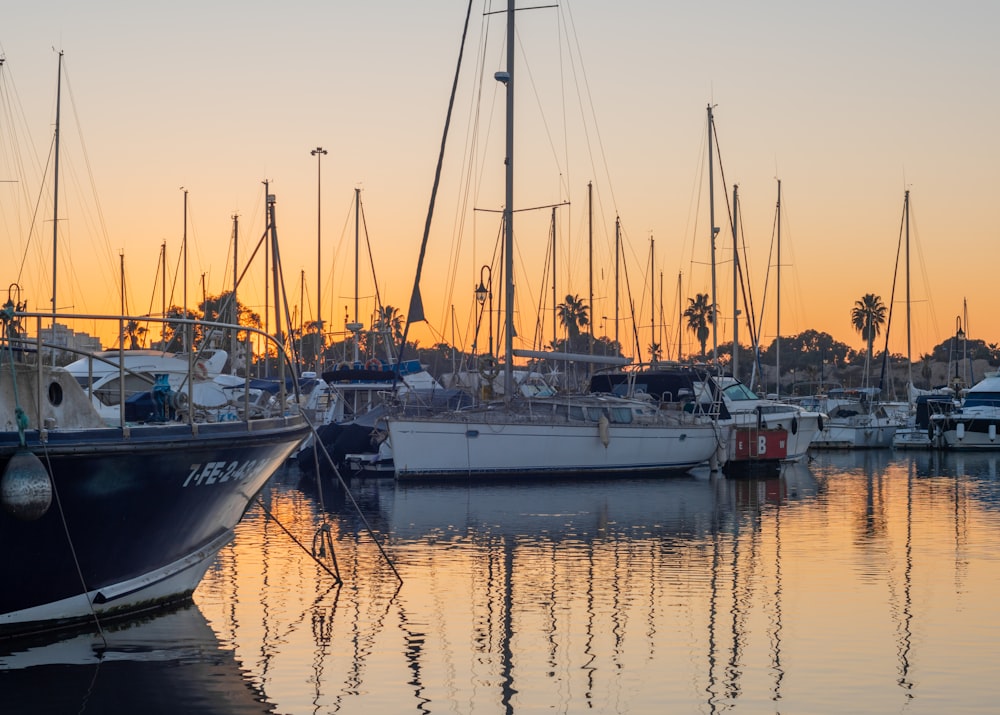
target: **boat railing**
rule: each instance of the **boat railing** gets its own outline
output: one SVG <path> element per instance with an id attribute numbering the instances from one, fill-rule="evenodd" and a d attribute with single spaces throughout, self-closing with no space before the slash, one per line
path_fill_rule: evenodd
<path id="1" fill-rule="evenodd" d="M 185 318 L 71 313 L 43 313 L 12 310 L 8 304 L 0 313 L 3 329 L 0 335 L 0 365 L 9 360 L 31 365 L 32 358 L 37 369 L 38 394 L 34 396 L 39 415 L 43 414 L 43 371 L 48 363 L 55 368 L 59 355 L 77 355 L 115 367 L 119 372 L 118 404 L 120 428 L 126 428 L 126 403 L 125 376 L 137 374 L 125 366 L 125 358 L 131 351 L 123 347 L 129 333 L 125 326 L 137 323 L 169 324 L 176 331 L 180 325 L 185 330 L 189 342 L 195 328 L 232 331 L 236 334 L 243 333 L 244 363 L 243 369 L 242 413 L 247 421 L 255 414 L 260 417 L 261 411 L 252 409 L 251 400 L 255 391 L 251 388 L 252 357 L 255 353 L 251 338 L 256 337 L 264 342 L 263 356 L 265 360 L 278 355 L 277 366 L 278 406 L 284 412 L 290 405 L 286 375 L 294 375 L 294 363 L 283 346 L 274 336 L 252 326 Z M 84 321 L 90 324 L 117 323 L 118 347 L 117 352 L 103 351 L 103 356 L 69 344 L 70 333 L 65 321 Z M 188 369 L 182 385 L 193 385 L 200 369 L 197 357 L 202 349 L 186 351 Z M 300 402 L 298 381 L 291 380 L 294 405 Z M 194 409 L 186 409 L 184 419 L 190 424 L 194 423 Z M 51 320 L 50 338 L 46 339 L 43 324 Z M 33 323 L 34 337 L 27 331 Z M 93 384 L 92 373 L 88 383 Z M 186 398 L 192 400 L 193 393 Z"/>

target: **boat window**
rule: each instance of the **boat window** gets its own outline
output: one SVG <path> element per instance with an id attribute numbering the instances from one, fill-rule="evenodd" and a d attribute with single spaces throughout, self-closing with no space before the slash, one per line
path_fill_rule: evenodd
<path id="1" fill-rule="evenodd" d="M 735 383 L 724 388 L 724 395 L 731 401 L 759 400 L 759 397 L 748 387 L 741 383 Z"/>
<path id="2" fill-rule="evenodd" d="M 611 421 L 620 424 L 631 424 L 633 417 L 633 413 L 631 409 L 627 407 L 616 407 L 611 409 Z"/>
<path id="3" fill-rule="evenodd" d="M 103 404 L 111 406 L 120 405 L 120 381 L 116 376 L 94 391 L 94 396 L 98 398 Z M 126 374 L 125 379 L 125 393 L 126 399 L 135 394 L 150 391 L 153 381 L 137 374 Z"/>
<path id="4" fill-rule="evenodd" d="M 602 409 L 598 407 L 587 407 L 587 420 L 595 422 L 599 421 L 602 414 Z"/>
<path id="5" fill-rule="evenodd" d="M 970 392 L 966 396 L 963 402 L 963 407 L 985 406 L 992 407 L 1000 406 L 1000 393 L 994 392 L 983 392 L 979 393 Z"/>
<path id="6" fill-rule="evenodd" d="M 584 408 L 581 406 L 570 405 L 569 408 L 569 415 L 570 419 L 582 421 L 585 419 Z"/>

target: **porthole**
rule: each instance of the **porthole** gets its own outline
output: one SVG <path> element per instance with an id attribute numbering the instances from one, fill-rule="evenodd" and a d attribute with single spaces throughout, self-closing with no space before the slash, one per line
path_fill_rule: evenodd
<path id="1" fill-rule="evenodd" d="M 53 382 L 49 384 L 48 393 L 48 399 L 51 405 L 56 406 L 60 405 L 63 400 L 63 390 L 61 385 L 57 382 Z"/>

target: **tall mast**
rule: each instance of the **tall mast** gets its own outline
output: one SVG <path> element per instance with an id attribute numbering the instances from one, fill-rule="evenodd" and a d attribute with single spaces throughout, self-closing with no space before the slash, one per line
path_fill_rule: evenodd
<path id="1" fill-rule="evenodd" d="M 664 294 L 663 277 L 662 269 L 659 276 L 660 289 L 659 316 L 659 322 L 657 334 L 657 341 L 669 361 L 670 355 L 664 339 L 665 322 L 663 298 Z"/>
<path id="2" fill-rule="evenodd" d="M 910 232 L 909 209 L 909 190 L 907 189 L 904 194 L 904 206 L 906 237 L 906 309 L 907 343 L 908 379 L 908 387 L 907 394 L 909 403 L 911 391 L 909 387 L 912 383 L 911 325 L 910 263 Z"/>
<path id="3" fill-rule="evenodd" d="M 360 188 L 356 187 L 355 190 L 355 255 L 354 278 L 355 283 L 354 288 L 354 322 L 357 323 L 359 316 L 359 230 L 360 222 L 359 218 L 360 210 Z"/>
<path id="4" fill-rule="evenodd" d="M 615 302 L 614 325 L 614 336 L 615 344 L 619 346 L 619 334 L 618 330 L 619 318 L 619 282 L 620 260 L 620 217 L 616 215 L 615 226 Z"/>
<path id="5" fill-rule="evenodd" d="M 232 215 L 233 223 L 233 279 L 231 300 L 232 310 L 232 318 L 231 322 L 234 326 L 239 324 L 239 309 L 237 300 L 238 278 L 238 214 Z M 233 330 L 231 335 L 230 358 L 235 369 L 236 351 L 238 337 L 237 331 Z"/>
<path id="6" fill-rule="evenodd" d="M 505 233 L 504 249 L 505 305 L 505 331 L 504 398 L 505 404 L 509 404 L 514 389 L 512 365 L 513 353 L 513 313 L 514 309 L 513 250 L 513 243 L 514 161 L 514 69 L 515 47 L 515 0 L 508 0 L 506 38 L 507 42 L 506 73 L 501 79 L 506 84 L 506 110 L 505 191 L 504 221 Z"/>
<path id="7" fill-rule="evenodd" d="M 166 298 L 166 241 L 164 240 L 161 246 L 161 318 L 164 320 L 161 323 L 161 349 L 165 351 L 167 346 L 166 339 L 166 319 L 167 315 Z"/>
<path id="8" fill-rule="evenodd" d="M 187 202 L 188 196 L 188 191 L 182 187 L 183 195 L 183 221 L 182 244 L 183 280 L 183 296 L 182 300 L 183 306 L 183 316 L 186 320 L 188 316 L 187 288 L 188 286 L 187 267 L 187 227 L 188 221 L 187 216 L 188 206 Z M 183 349 L 189 353 L 188 337 L 190 326 L 185 325 L 183 336 Z"/>
<path id="9" fill-rule="evenodd" d="M 54 178 L 53 201 L 53 259 L 52 282 L 52 304 L 53 330 L 55 324 L 57 309 L 57 284 L 58 218 L 59 161 L 60 153 L 60 124 L 61 102 L 61 70 L 63 53 L 61 50 L 58 55 L 57 88 L 57 99 L 54 138 Z"/>
<path id="10" fill-rule="evenodd" d="M 651 347 L 656 341 L 656 326 L 655 299 L 655 243 L 654 238 L 650 235 L 650 293 L 651 315 Z M 654 357 L 651 353 L 651 363 Z"/>
<path id="11" fill-rule="evenodd" d="M 677 333 L 677 347 L 678 349 L 677 358 L 679 362 L 682 357 L 683 331 L 683 325 L 682 284 L 682 274 L 679 270 L 677 281 L 677 306 L 678 310 Z"/>
<path id="12" fill-rule="evenodd" d="M 588 323 L 589 343 L 589 353 L 593 356 L 594 348 L 593 331 L 594 315 L 593 292 L 593 213 L 592 182 L 588 182 L 588 271 L 589 301 L 588 306 L 590 311 L 590 315 Z M 593 363 L 588 364 L 588 371 L 592 372 L 593 368 Z"/>
<path id="13" fill-rule="evenodd" d="M 322 342 L 323 330 L 322 317 L 322 281 L 321 240 L 321 162 L 322 156 L 329 152 L 321 147 L 317 147 L 309 152 L 317 157 L 317 313 L 316 320 L 318 331 Z"/>
<path id="14" fill-rule="evenodd" d="M 711 275 L 712 293 L 711 297 L 712 303 L 711 309 L 712 319 L 713 353 L 713 364 L 718 368 L 718 343 L 717 328 L 718 320 L 716 296 L 716 238 L 719 231 L 715 224 L 714 193 L 714 179 L 713 166 L 714 162 L 713 145 L 713 136 L 714 122 L 713 107 L 710 103 L 707 107 L 708 119 L 708 150 L 709 172 L 709 195 L 711 242 Z"/>
<path id="15" fill-rule="evenodd" d="M 554 350 L 558 339 L 558 324 L 557 317 L 558 313 L 557 302 L 557 288 L 556 284 L 557 272 L 557 254 L 556 241 L 557 237 L 556 230 L 556 207 L 552 206 L 551 231 L 552 271 L 552 276 L 553 320 L 552 324 L 553 330 L 553 337 L 552 346 Z"/>
<path id="16" fill-rule="evenodd" d="M 776 336 L 775 340 L 776 356 L 776 394 L 780 397 L 781 384 L 780 357 L 781 316 L 781 180 L 777 179 L 777 202 L 776 206 L 777 226 L 777 264 L 776 268 L 777 286 L 776 292 L 777 296 L 776 305 Z"/>
<path id="17" fill-rule="evenodd" d="M 355 255 L 354 278 L 354 319 L 352 324 L 354 331 L 354 350 L 353 359 L 354 363 L 358 363 L 360 359 L 359 348 L 359 333 L 361 326 L 359 322 L 359 218 L 360 196 L 360 188 L 355 187 Z"/>
<path id="18" fill-rule="evenodd" d="M 738 339 L 740 311 L 738 301 L 738 284 L 739 264 L 738 241 L 738 186 L 733 184 L 733 224 L 732 228 L 733 248 L 733 336 L 732 359 L 732 374 L 735 379 L 739 379 L 738 375 L 739 359 L 739 344 Z"/>

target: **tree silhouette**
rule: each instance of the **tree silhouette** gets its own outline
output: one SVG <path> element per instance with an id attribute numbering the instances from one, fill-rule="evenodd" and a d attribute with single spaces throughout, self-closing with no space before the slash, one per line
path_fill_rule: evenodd
<path id="1" fill-rule="evenodd" d="M 856 302 L 851 312 L 852 325 L 866 342 L 867 346 L 866 372 L 872 358 L 874 339 L 880 334 L 881 326 L 885 323 L 887 310 L 880 297 L 874 294 L 867 294 Z"/>
<path id="2" fill-rule="evenodd" d="M 557 306 L 557 314 L 562 325 L 566 328 L 569 342 L 571 346 L 577 341 L 581 334 L 581 329 L 589 324 L 589 307 L 576 295 L 568 294 L 563 302 Z"/>
<path id="3" fill-rule="evenodd" d="M 713 320 L 714 310 L 714 305 L 709 302 L 709 295 L 698 293 L 694 299 L 688 298 L 689 304 L 683 315 L 687 320 L 687 328 L 694 333 L 701 346 L 701 356 L 705 358 L 707 340 L 710 334 L 709 327 Z"/>

